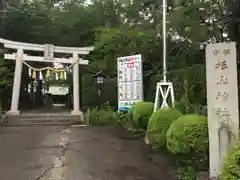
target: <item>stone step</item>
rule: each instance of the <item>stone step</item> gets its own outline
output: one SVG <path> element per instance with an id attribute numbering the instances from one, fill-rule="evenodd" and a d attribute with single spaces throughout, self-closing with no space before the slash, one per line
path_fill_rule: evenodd
<path id="1" fill-rule="evenodd" d="M 18 116 L 7 116 L 4 120 L 3 125 L 6 126 L 23 126 L 42 125 L 66 125 L 73 124 L 79 122 L 80 118 L 80 116 L 74 116 L 70 114 L 22 114 Z"/>
<path id="2" fill-rule="evenodd" d="M 60 114 L 53 113 L 55 114 L 21 114 L 16 116 L 12 115 L 7 115 L 7 117 L 78 117 L 80 116 L 68 114 L 64 114 L 58 113 Z"/>
<path id="3" fill-rule="evenodd" d="M 75 119 L 79 119 L 79 117 L 64 117 L 61 116 L 57 117 L 7 117 L 6 120 L 63 120 L 67 119 L 71 120 Z"/>
<path id="4" fill-rule="evenodd" d="M 3 125 L 6 126 L 25 126 L 40 125 L 69 125 L 73 124 L 77 122 L 76 120 L 72 121 L 24 121 L 21 120 L 17 121 L 5 121 Z"/>
<path id="5" fill-rule="evenodd" d="M 71 118 L 73 119 L 5 119 L 5 122 L 34 122 L 38 123 L 45 122 L 71 122 L 76 121 L 79 119 L 75 119 Z"/>
<path id="6" fill-rule="evenodd" d="M 21 122 L 17 123 L 6 123 L 5 122 L 4 127 L 19 127 L 24 126 L 22 127 L 27 126 L 65 126 L 73 124 L 71 123 L 28 123 Z"/>

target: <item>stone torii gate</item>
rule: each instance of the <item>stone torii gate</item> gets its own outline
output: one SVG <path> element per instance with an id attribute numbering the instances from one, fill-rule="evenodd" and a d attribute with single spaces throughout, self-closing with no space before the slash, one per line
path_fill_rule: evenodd
<path id="1" fill-rule="evenodd" d="M 73 110 L 70 114 L 82 116 L 82 112 L 80 111 L 79 98 L 79 64 L 87 65 L 89 60 L 84 60 L 78 56 L 81 55 L 86 55 L 93 51 L 95 47 L 70 47 L 56 46 L 49 44 L 42 45 L 36 44 L 18 42 L 7 40 L 0 38 L 0 43 L 4 44 L 4 48 L 12 49 L 16 50 L 16 53 L 10 54 L 4 54 L 4 59 L 16 60 L 15 68 L 12 97 L 11 104 L 11 109 L 6 113 L 9 115 L 20 115 L 20 112 L 18 108 L 20 92 L 20 86 L 21 82 L 22 72 L 23 61 L 47 62 L 57 63 L 70 64 L 75 63 L 73 66 Z M 44 57 L 38 56 L 30 56 L 24 53 L 24 51 L 37 51 L 44 52 Z M 72 58 L 58 58 L 53 56 L 55 52 L 57 53 L 72 54 Z"/>

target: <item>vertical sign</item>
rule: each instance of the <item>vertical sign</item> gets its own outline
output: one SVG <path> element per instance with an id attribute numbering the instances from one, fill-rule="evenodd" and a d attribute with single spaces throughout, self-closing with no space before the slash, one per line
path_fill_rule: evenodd
<path id="1" fill-rule="evenodd" d="M 129 56 L 117 58 L 118 64 L 118 108 L 120 111 L 123 110 L 128 110 L 134 104 L 138 102 L 143 101 L 143 91 L 142 70 L 142 59 L 141 55 L 132 55 L 134 56 Z"/>
<path id="2" fill-rule="evenodd" d="M 47 60 L 53 60 L 54 58 L 54 45 L 50 44 L 45 44 L 44 47 L 44 58 Z"/>
<path id="3" fill-rule="evenodd" d="M 236 51 L 236 45 L 233 41 L 229 43 L 209 44 L 206 49 L 206 62 L 207 84 L 207 92 L 208 114 L 209 141 L 210 165 L 210 177 L 215 178 L 219 176 L 222 165 L 223 159 L 227 154 L 231 145 L 232 134 L 238 138 L 239 117 L 238 100 L 237 72 Z M 232 133 L 228 133 L 230 129 Z"/>

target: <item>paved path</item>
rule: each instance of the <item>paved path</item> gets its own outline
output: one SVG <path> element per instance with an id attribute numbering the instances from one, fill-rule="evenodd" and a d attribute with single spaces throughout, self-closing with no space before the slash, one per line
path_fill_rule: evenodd
<path id="1" fill-rule="evenodd" d="M 139 141 L 132 138 L 132 135 L 122 130 L 104 127 L 77 127 L 73 128 L 55 127 L 5 127 L 0 130 L 0 180 L 89 180 L 175 180 L 171 176 L 171 171 L 164 158 L 150 152 L 148 148 Z"/>

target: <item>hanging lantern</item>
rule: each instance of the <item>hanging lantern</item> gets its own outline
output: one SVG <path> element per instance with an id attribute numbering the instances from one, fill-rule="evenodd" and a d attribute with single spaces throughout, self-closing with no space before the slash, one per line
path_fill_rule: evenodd
<path id="1" fill-rule="evenodd" d="M 32 77 L 34 79 L 36 79 L 36 70 L 33 70 Z"/>

